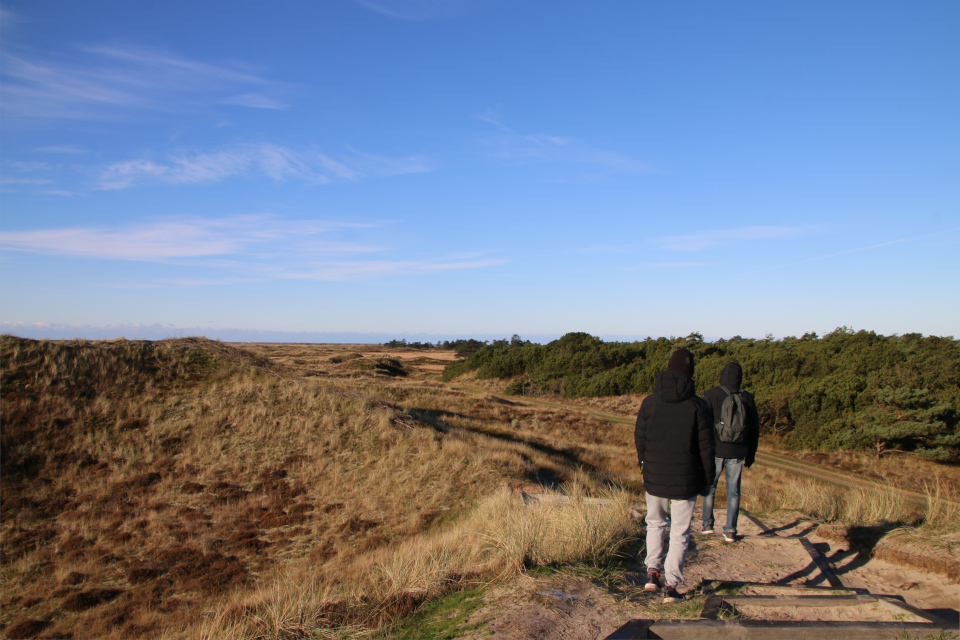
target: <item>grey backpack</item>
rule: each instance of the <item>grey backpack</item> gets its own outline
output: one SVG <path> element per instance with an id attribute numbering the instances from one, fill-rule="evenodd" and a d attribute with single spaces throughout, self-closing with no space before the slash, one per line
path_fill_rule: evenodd
<path id="1" fill-rule="evenodd" d="M 723 400 L 718 418 L 714 425 L 720 442 L 740 444 L 744 443 L 746 439 L 746 423 L 745 406 L 739 391 L 733 391 L 721 385 L 728 395 Z"/>

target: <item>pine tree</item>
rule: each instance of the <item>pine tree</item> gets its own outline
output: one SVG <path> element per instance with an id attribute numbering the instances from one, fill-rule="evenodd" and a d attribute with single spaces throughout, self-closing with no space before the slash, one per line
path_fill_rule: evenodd
<path id="1" fill-rule="evenodd" d="M 874 408 L 861 414 L 861 422 L 858 429 L 861 436 L 869 439 L 879 458 L 886 453 L 897 451 L 912 451 L 924 457 L 941 461 L 956 460 L 959 453 L 960 439 L 955 422 L 952 428 L 949 424 L 952 411 L 950 406 L 934 397 L 925 389 L 887 386 L 874 392 Z"/>

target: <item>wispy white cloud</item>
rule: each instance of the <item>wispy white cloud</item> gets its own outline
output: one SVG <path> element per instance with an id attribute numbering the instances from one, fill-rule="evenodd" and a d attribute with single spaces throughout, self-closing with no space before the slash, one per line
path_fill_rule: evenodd
<path id="1" fill-rule="evenodd" d="M 670 236 L 656 238 L 652 241 L 664 249 L 682 251 L 697 251 L 708 247 L 735 242 L 744 242 L 777 239 L 800 236 L 809 233 L 809 229 L 793 227 L 761 226 L 751 226 L 729 229 L 707 230 L 693 234 Z"/>
<path id="2" fill-rule="evenodd" d="M 50 167 L 49 163 L 42 161 L 11 161 L 13 162 L 4 163 L 6 168 L 18 171 L 27 172 L 42 171 Z"/>
<path id="3" fill-rule="evenodd" d="M 636 270 L 657 270 L 662 269 L 685 268 L 711 266 L 716 265 L 716 263 L 708 262 L 653 262 L 651 263 L 645 263 L 625 268 L 625 270 L 635 271 Z"/>
<path id="4" fill-rule="evenodd" d="M 496 266 L 507 261 L 481 253 L 453 255 L 416 259 L 370 258 L 362 256 L 390 253 L 387 249 L 369 244 L 343 240 L 339 237 L 347 230 L 360 231 L 375 225 L 334 221 L 286 221 L 266 214 L 215 219 L 181 219 L 117 228 L 92 228 L 86 227 L 0 232 L 0 249 L 77 258 L 165 263 L 227 272 L 223 277 L 181 278 L 165 280 L 157 284 L 176 284 L 180 286 L 234 282 L 239 279 L 344 280 L 391 275 L 420 274 Z"/>
<path id="5" fill-rule="evenodd" d="M 36 195 L 50 195 L 66 197 L 73 197 L 86 195 L 84 192 L 72 191 L 61 189 L 42 189 L 32 192 Z"/>
<path id="6" fill-rule="evenodd" d="M 433 170 L 433 165 L 423 155 L 415 155 L 396 158 L 362 152 L 348 146 L 351 156 L 343 159 L 346 162 L 365 174 L 376 175 L 396 175 L 429 172 Z"/>
<path id="7" fill-rule="evenodd" d="M 902 238 L 871 245 L 849 249 L 842 251 L 831 253 L 755 270 L 744 274 L 749 275 L 816 262 L 846 255 L 879 249 L 895 245 L 928 239 L 956 233 L 960 231 L 960 227 L 956 227 L 934 233 L 908 238 Z"/>
<path id="8" fill-rule="evenodd" d="M 612 253 L 620 254 L 628 251 L 627 247 L 614 245 L 591 245 L 591 246 L 575 248 L 571 249 L 570 252 L 575 253 L 595 254 Z"/>
<path id="9" fill-rule="evenodd" d="M 304 151 L 271 144 L 248 144 L 202 153 L 174 155 L 162 162 L 144 159 L 134 159 L 112 164 L 103 170 L 96 187 L 101 190 L 114 190 L 155 183 L 192 184 L 218 182 L 233 176 L 261 174 L 277 181 L 296 179 L 315 184 L 325 184 L 335 180 L 355 181 L 365 177 L 429 171 L 431 167 L 421 156 L 390 158 L 351 150 L 342 159 L 334 159 L 317 151 Z"/>
<path id="10" fill-rule="evenodd" d="M 481 142 L 492 156 L 519 162 L 537 161 L 586 165 L 628 173 L 648 172 L 654 169 L 651 166 L 619 153 L 595 148 L 585 141 L 573 137 L 541 133 L 524 133 L 516 131 L 505 124 L 500 105 L 493 107 L 489 107 L 474 117 L 492 125 L 497 129 L 496 133 L 483 136 Z"/>
<path id="11" fill-rule="evenodd" d="M 9 29 L 13 25 L 18 23 L 21 21 L 19 15 L 5 8 L 0 7 L 0 26 L 5 29 Z"/>
<path id="12" fill-rule="evenodd" d="M 229 97 L 221 101 L 225 104 L 228 104 L 253 108 L 281 110 L 288 108 L 288 105 L 272 97 L 260 94 L 250 93 Z"/>
<path id="13" fill-rule="evenodd" d="M 0 246 L 12 250 L 88 258 L 145 261 L 161 261 L 174 258 L 220 256 L 244 253 L 256 245 L 280 240 L 296 241 L 301 248 L 310 246 L 310 240 L 319 235 L 343 228 L 365 226 L 354 223 L 315 221 L 282 221 L 271 216 L 254 215 L 215 219 L 165 221 L 119 228 L 71 228 L 0 232 Z M 371 251 L 375 248 L 334 242 L 326 242 L 320 246 L 328 252 L 356 252 Z"/>
<path id="14" fill-rule="evenodd" d="M 462 14 L 468 7 L 470 3 L 468 0 L 353 0 L 358 4 L 379 14 L 397 19 L 409 21 L 419 21 L 453 17 Z"/>
<path id="15" fill-rule="evenodd" d="M 73 155 L 81 155 L 87 152 L 78 147 L 67 145 L 50 145 L 48 146 L 38 147 L 35 151 L 46 153 L 51 153 Z"/>
<path id="16" fill-rule="evenodd" d="M 7 116 L 91 119 L 113 118 L 118 114 L 138 110 L 181 111 L 217 104 L 227 104 L 258 108 L 278 109 L 287 108 L 279 96 L 286 88 L 283 84 L 237 69 L 188 59 L 172 53 L 135 47 L 95 46 L 74 51 L 68 60 L 26 52 L 13 53 L 8 46 L 0 60 L 0 72 L 4 88 L 0 101 Z"/>
<path id="17" fill-rule="evenodd" d="M 44 184 L 48 184 L 52 182 L 52 180 L 43 178 L 27 178 L 3 177 L 0 180 L 0 184 L 22 184 L 26 185 L 30 184 L 35 185 Z"/>
<path id="18" fill-rule="evenodd" d="M 505 264 L 507 260 L 494 258 L 467 260 L 453 258 L 441 259 L 345 261 L 321 263 L 315 264 L 304 270 L 286 272 L 283 277 L 290 279 L 339 281 L 378 276 L 414 275 L 448 271 L 484 268 Z"/>

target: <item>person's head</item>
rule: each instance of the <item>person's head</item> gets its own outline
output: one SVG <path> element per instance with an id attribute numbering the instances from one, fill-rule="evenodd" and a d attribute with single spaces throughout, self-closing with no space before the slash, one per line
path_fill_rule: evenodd
<path id="1" fill-rule="evenodd" d="M 686 348 L 682 348 L 676 350 L 671 356 L 668 362 L 667 370 L 683 372 L 692 377 L 694 373 L 694 358 L 692 353 Z"/>
<path id="2" fill-rule="evenodd" d="M 739 389 L 742 383 L 743 378 L 741 365 L 737 362 L 734 361 L 727 364 L 721 372 L 720 380 L 720 384 L 735 389 Z"/>

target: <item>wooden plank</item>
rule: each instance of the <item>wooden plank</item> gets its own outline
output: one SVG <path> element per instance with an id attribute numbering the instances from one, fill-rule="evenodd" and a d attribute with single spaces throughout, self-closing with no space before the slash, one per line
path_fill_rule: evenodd
<path id="1" fill-rule="evenodd" d="M 828 562 L 806 537 L 797 538 L 803 547 L 811 557 L 816 565 L 832 587 L 840 589 L 845 588 L 842 582 L 833 571 Z"/>
<path id="2" fill-rule="evenodd" d="M 846 587 L 835 588 L 830 586 L 804 585 L 798 585 L 750 581 L 728 580 L 710 580 L 713 591 L 722 587 L 765 587 L 790 588 L 805 591 L 823 591 L 827 592 L 844 591 L 849 593 L 836 595 L 853 595 L 863 590 Z M 702 584 L 706 585 L 707 581 Z"/>
<path id="3" fill-rule="evenodd" d="M 658 620 L 649 625 L 646 637 L 667 640 L 701 640 L 706 637 L 712 640 L 806 640 L 813 638 L 829 638 L 833 640 L 876 640 L 880 638 L 898 638 L 908 633 L 911 638 L 915 632 L 926 633 L 942 629 L 939 625 L 924 623 L 886 622 L 810 621 L 772 621 L 750 620 L 729 621 L 717 620 Z"/>
<path id="4" fill-rule="evenodd" d="M 938 625 L 947 625 L 952 628 L 956 628 L 956 623 L 929 612 L 923 610 L 909 604 L 893 596 L 882 596 L 877 596 L 878 603 L 896 614 L 907 613 L 920 617 Z"/>
<path id="5" fill-rule="evenodd" d="M 775 595 L 769 596 L 758 595 L 753 596 L 730 595 L 732 596 L 720 596 L 724 602 L 751 606 L 780 606 L 813 607 L 857 606 L 877 601 L 877 597 L 866 595 L 802 596 Z"/>
<path id="6" fill-rule="evenodd" d="M 606 637 L 604 640 L 642 640 L 650 637 L 648 633 L 649 626 L 655 621 L 651 620 L 636 619 L 628 622 Z"/>

